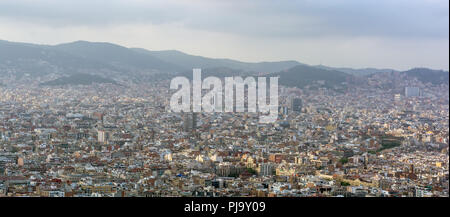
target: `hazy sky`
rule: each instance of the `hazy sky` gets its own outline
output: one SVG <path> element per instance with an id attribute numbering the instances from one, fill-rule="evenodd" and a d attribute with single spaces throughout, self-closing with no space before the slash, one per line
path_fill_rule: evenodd
<path id="1" fill-rule="evenodd" d="M 129 47 L 140 47 L 152 50 L 176 49 L 187 53 L 211 57 L 229 58 L 245 61 L 295 60 L 312 65 L 321 64 L 342 67 L 367 67 L 390 68 L 402 70 L 414 67 L 426 67 L 449 70 L 449 0 L 305 0 L 301 1 L 289 0 L 189 0 L 70 0 L 0 0 L 0 39 L 12 41 L 46 44 L 55 44 L 79 40 L 112 42 Z"/>

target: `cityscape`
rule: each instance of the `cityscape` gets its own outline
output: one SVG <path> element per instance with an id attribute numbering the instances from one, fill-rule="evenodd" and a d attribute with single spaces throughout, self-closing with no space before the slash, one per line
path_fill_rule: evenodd
<path id="1" fill-rule="evenodd" d="M 292 60 L 280 61 L 244 61 L 207 57 L 205 48 L 205 55 L 193 55 L 176 50 L 155 50 L 112 42 L 93 42 L 80 32 L 80 40 L 66 39 L 73 42 L 56 43 L 8 38 L 0 41 L 0 197 L 449 197 L 449 83 L 448 60 L 448 1 L 446 6 L 446 45 L 447 61 L 441 65 L 434 67 L 417 62 L 411 57 L 411 65 L 378 68 L 366 67 L 334 67 L 309 61 L 310 65 Z M 180 75 L 192 82 L 192 71 L 197 68 L 201 69 L 204 77 L 215 76 L 224 84 L 227 77 L 278 78 L 277 119 L 273 122 L 263 123 L 259 121 L 262 112 L 236 112 L 237 98 L 232 100 L 233 112 L 173 111 L 170 100 L 177 89 L 171 89 L 171 80 Z M 246 85 L 243 105 L 249 105 L 250 85 Z M 0 29 L 7 34 L 6 22 L 0 18 Z M 369 56 L 375 61 L 382 61 L 383 52 L 379 57 Z M 203 88 L 200 94 L 205 95 L 209 91 Z M 358 61 L 356 56 L 347 57 Z M 65 34 L 55 34 L 55 38 Z"/>
<path id="2" fill-rule="evenodd" d="M 377 74 L 369 78 L 368 85 L 349 87 L 338 92 L 321 87 L 320 81 L 305 88 L 281 86 L 278 118 L 275 123 L 260 124 L 256 113 L 173 113 L 168 111 L 170 94 L 168 80 L 128 86 L 104 83 L 94 83 L 89 85 L 45 86 L 26 82 L 13 88 L 3 85 L 0 94 L 1 104 L 0 117 L 1 147 L 0 158 L 1 178 L 0 193 L 5 196 L 48 196 L 67 197 L 98 196 L 102 197 L 119 196 L 155 197 L 162 196 L 247 196 L 270 197 L 357 196 L 389 197 L 394 196 L 425 197 L 448 196 L 448 129 L 449 117 L 448 84 L 435 85 L 414 80 L 397 79 L 395 89 L 387 90 L 381 85 L 392 81 L 389 76 Z"/>

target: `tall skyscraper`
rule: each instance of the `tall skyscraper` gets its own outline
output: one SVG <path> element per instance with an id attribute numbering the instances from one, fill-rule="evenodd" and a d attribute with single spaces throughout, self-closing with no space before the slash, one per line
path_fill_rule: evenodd
<path id="1" fill-rule="evenodd" d="M 285 105 L 279 107 L 279 113 L 281 113 L 281 114 L 286 116 L 287 115 L 289 114 L 289 110 L 288 106 L 283 106 Z"/>
<path id="2" fill-rule="evenodd" d="M 291 102 L 292 111 L 297 112 L 301 112 L 302 108 L 302 99 L 300 98 L 293 98 Z"/>
<path id="3" fill-rule="evenodd" d="M 197 113 L 193 112 L 189 112 L 191 113 L 186 113 L 184 116 L 184 131 L 188 132 L 192 131 L 196 131 L 195 130 L 197 126 Z"/>
<path id="4" fill-rule="evenodd" d="M 405 87 L 405 97 L 416 97 L 420 95 L 420 89 L 417 87 Z"/>
<path id="5" fill-rule="evenodd" d="M 98 130 L 98 142 L 101 143 L 107 143 L 109 135 L 107 134 L 109 133 L 104 130 Z"/>

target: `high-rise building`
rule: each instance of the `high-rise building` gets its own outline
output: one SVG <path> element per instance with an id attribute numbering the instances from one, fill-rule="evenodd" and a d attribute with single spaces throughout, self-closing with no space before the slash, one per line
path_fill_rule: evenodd
<path id="1" fill-rule="evenodd" d="M 416 97 L 420 95 L 420 89 L 417 87 L 405 87 L 405 97 Z"/>
<path id="2" fill-rule="evenodd" d="M 101 143 L 107 143 L 107 142 L 109 138 L 108 132 L 107 132 L 104 130 L 98 130 L 98 142 Z"/>
<path id="3" fill-rule="evenodd" d="M 195 130 L 197 126 L 197 113 L 193 112 L 189 112 L 191 113 L 186 113 L 184 116 L 184 131 L 188 132 L 192 131 L 196 131 Z"/>
<path id="4" fill-rule="evenodd" d="M 273 164 L 269 163 L 263 163 L 261 164 L 260 165 L 260 171 L 259 175 L 262 176 L 268 176 L 273 175 L 273 172 L 275 168 Z"/>
<path id="5" fill-rule="evenodd" d="M 287 110 L 289 110 L 287 106 L 282 106 L 281 109 L 281 113 L 286 116 L 286 115 L 290 114 L 288 113 L 289 111 Z"/>
<path id="6" fill-rule="evenodd" d="M 302 99 L 300 98 L 293 98 L 291 103 L 292 111 L 297 112 L 301 112 L 302 108 Z"/>

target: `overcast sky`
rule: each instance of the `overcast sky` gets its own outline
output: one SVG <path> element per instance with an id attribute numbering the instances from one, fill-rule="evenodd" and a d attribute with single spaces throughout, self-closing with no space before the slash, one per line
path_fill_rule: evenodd
<path id="1" fill-rule="evenodd" d="M 128 47 L 140 47 L 152 50 L 162 50 L 175 49 L 191 54 L 211 57 L 228 58 L 251 62 L 262 61 L 293 60 L 312 65 L 320 64 L 338 67 L 366 67 L 389 68 L 403 70 L 415 67 L 429 67 L 435 69 L 449 70 L 449 0 L 285 0 L 221 0 L 145 0 L 0 0 L 0 39 L 12 41 L 45 44 L 56 44 L 79 40 L 112 42 Z"/>

